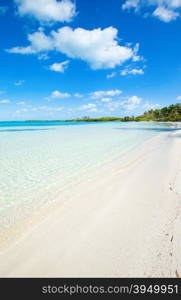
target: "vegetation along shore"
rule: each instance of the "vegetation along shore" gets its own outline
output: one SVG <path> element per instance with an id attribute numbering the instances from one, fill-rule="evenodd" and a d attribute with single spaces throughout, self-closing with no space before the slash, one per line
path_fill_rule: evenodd
<path id="1" fill-rule="evenodd" d="M 91 118 L 88 116 L 82 117 L 84 118 L 79 118 L 67 120 L 54 120 L 57 122 L 67 121 L 68 122 L 82 122 L 80 121 L 89 122 L 105 122 L 110 121 L 108 122 L 115 121 L 120 121 L 125 122 L 134 121 L 138 122 L 143 121 L 147 121 L 168 122 L 176 122 L 181 121 L 181 104 L 179 103 L 177 104 L 173 104 L 167 107 L 164 107 L 160 109 L 156 109 L 154 110 L 152 109 L 143 113 L 142 115 L 136 116 L 115 117 L 111 116 L 96 118 Z M 33 121 L 31 122 L 40 121 L 38 120 L 28 120 L 28 122 Z"/>

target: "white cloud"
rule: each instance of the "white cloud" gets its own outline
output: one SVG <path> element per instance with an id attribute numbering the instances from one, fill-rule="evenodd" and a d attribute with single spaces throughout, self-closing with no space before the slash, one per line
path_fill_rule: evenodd
<path id="1" fill-rule="evenodd" d="M 174 11 L 175 10 L 173 10 L 163 7 L 159 6 L 161 7 L 157 7 L 153 13 L 153 17 L 154 16 L 167 23 L 171 21 L 176 19 L 179 15 L 179 13 Z"/>
<path id="2" fill-rule="evenodd" d="M 153 104 L 147 101 L 147 102 L 144 103 L 143 108 L 147 110 L 155 109 L 160 108 L 160 105 L 156 103 L 157 104 Z"/>
<path id="3" fill-rule="evenodd" d="M 68 93 L 63 93 L 57 90 L 56 90 L 52 92 L 50 97 L 56 99 L 60 99 L 69 98 L 71 95 Z"/>
<path id="4" fill-rule="evenodd" d="M 90 93 L 91 98 L 94 99 L 98 99 L 104 97 L 108 97 L 106 96 L 110 97 L 108 96 L 112 97 L 120 95 L 122 92 L 123 91 L 117 89 L 117 90 L 100 91 L 97 91 Z"/>
<path id="5" fill-rule="evenodd" d="M 22 105 L 22 106 L 26 105 L 26 102 L 25 101 L 21 101 L 16 103 L 18 105 Z"/>
<path id="6" fill-rule="evenodd" d="M 84 110 L 88 112 L 93 112 L 94 113 L 98 112 L 97 105 L 96 104 L 88 103 L 90 104 L 86 104 L 79 107 L 78 110 Z"/>
<path id="7" fill-rule="evenodd" d="M 44 61 L 49 59 L 50 58 L 46 53 L 42 53 L 38 55 L 38 59 L 40 60 L 44 60 Z"/>
<path id="8" fill-rule="evenodd" d="M 150 0 L 148 1 L 151 3 L 154 1 L 154 3 L 158 4 L 159 5 L 163 5 L 174 8 L 178 8 L 181 7 L 181 0 Z"/>
<path id="9" fill-rule="evenodd" d="M 75 92 L 74 97 L 78 98 L 82 98 L 84 95 L 80 93 L 76 93 Z"/>
<path id="10" fill-rule="evenodd" d="M 37 53 L 50 51 L 54 50 L 55 51 L 60 52 L 68 56 L 69 58 L 80 59 L 88 63 L 92 69 L 105 69 L 114 68 L 120 65 L 126 61 L 130 59 L 134 60 L 139 58 L 137 52 L 139 48 L 138 43 L 132 50 L 131 46 L 120 46 L 118 42 L 118 31 L 116 28 L 110 27 L 104 29 L 100 29 L 86 30 L 82 28 L 73 29 L 69 27 L 62 27 L 56 31 L 52 31 L 50 35 L 46 35 L 41 29 L 34 33 L 28 35 L 28 39 L 30 43 L 27 47 L 16 47 L 6 50 L 11 53 L 28 54 L 33 54 Z"/>
<path id="11" fill-rule="evenodd" d="M 2 99 L 4 100 L 0 100 L 0 104 L 7 104 L 11 102 L 11 101 L 7 99 Z"/>
<path id="12" fill-rule="evenodd" d="M 113 101 L 115 102 L 111 101 L 107 103 L 105 103 L 105 107 L 111 112 L 112 112 L 116 110 L 119 108 L 121 108 L 122 102 L 120 101 Z"/>
<path id="13" fill-rule="evenodd" d="M 153 109 L 160 108 L 160 105 L 156 103 L 156 104 L 151 103 L 148 101 L 143 101 L 145 100 L 140 97 L 135 95 L 129 97 L 125 97 L 121 99 L 117 99 L 113 101 L 114 100 L 110 98 L 110 102 L 107 98 L 107 101 L 102 101 L 104 102 L 103 105 L 104 109 L 106 109 L 111 112 L 116 111 L 124 111 L 124 113 L 128 113 L 128 115 L 131 111 L 135 111 L 137 109 L 141 109 L 148 110 Z"/>
<path id="14" fill-rule="evenodd" d="M 139 50 L 140 46 L 139 42 L 138 44 L 137 42 L 133 49 L 133 57 L 132 58 L 133 62 L 136 62 L 144 60 L 143 59 L 143 57 L 138 55 Z"/>
<path id="15" fill-rule="evenodd" d="M 11 53 L 20 54 L 24 54 L 22 55 L 26 54 L 30 54 L 37 53 L 32 49 L 33 48 L 29 46 L 27 47 L 21 47 L 17 46 L 19 47 L 14 47 L 10 49 L 7 49 L 7 52 Z"/>
<path id="16" fill-rule="evenodd" d="M 132 96 L 128 98 L 128 103 L 135 104 L 140 104 L 142 100 L 143 99 L 137 96 Z"/>
<path id="17" fill-rule="evenodd" d="M 55 111 L 53 112 L 58 112 L 63 110 L 63 107 L 57 107 L 43 106 L 38 106 L 36 107 L 32 107 L 31 110 L 34 111 L 41 111 L 52 112 Z"/>
<path id="18" fill-rule="evenodd" d="M 15 0 L 16 5 L 17 3 L 18 12 L 21 16 L 28 15 L 32 16 L 33 17 L 42 22 L 70 22 L 76 14 L 76 10 L 75 3 L 69 0 L 55 1 L 57 0 Z"/>
<path id="19" fill-rule="evenodd" d="M 20 80 L 14 83 L 15 86 L 20 86 L 24 84 L 25 82 L 25 80 Z"/>
<path id="20" fill-rule="evenodd" d="M 181 96 L 178 96 L 177 99 L 179 101 L 181 101 Z"/>
<path id="21" fill-rule="evenodd" d="M 108 79 L 112 78 L 116 76 L 116 72 L 113 72 L 111 73 L 106 76 Z"/>
<path id="22" fill-rule="evenodd" d="M 67 59 L 66 61 L 59 63 L 55 63 L 51 65 L 50 65 L 49 69 L 53 71 L 58 72 L 64 73 L 64 71 L 68 68 L 69 62 Z"/>
<path id="23" fill-rule="evenodd" d="M 59 112 L 63 110 L 63 107 L 58 107 L 42 106 L 37 106 L 33 107 L 30 107 L 22 108 L 18 110 L 17 109 L 15 113 L 18 114 L 20 114 L 30 112 L 40 112 L 40 111 L 48 113 L 57 112 Z"/>
<path id="24" fill-rule="evenodd" d="M 143 100 L 141 100 L 143 99 L 139 97 L 134 95 L 134 96 L 129 97 L 127 100 L 122 102 L 122 106 L 125 110 L 130 111 L 136 109 Z"/>
<path id="25" fill-rule="evenodd" d="M 129 9 L 133 9 L 131 8 L 136 9 L 137 9 L 139 5 L 139 0 L 127 0 L 124 4 L 123 2 L 122 9 L 124 10 Z"/>
<path id="26" fill-rule="evenodd" d="M 74 58 L 78 58 L 83 60 L 89 63 L 92 69 L 100 69 L 113 68 L 121 64 L 125 61 L 129 59 L 133 56 L 133 49 L 123 46 L 119 46 L 117 38 L 118 30 L 112 27 L 101 30 L 102 29 L 87 30 L 80 28 L 74 30 L 69 27 L 64 27 L 53 33 L 52 34 L 54 38 L 55 44 L 56 49 L 65 54 L 69 57 Z"/>
<path id="27" fill-rule="evenodd" d="M 103 98 L 102 97 L 101 102 L 106 103 L 108 103 L 112 101 L 112 98 Z"/>
<path id="28" fill-rule="evenodd" d="M 80 106 L 80 109 L 86 110 L 87 109 L 91 109 L 96 107 L 96 104 L 90 103 L 88 104 L 87 104 Z"/>
<path id="29" fill-rule="evenodd" d="M 107 98 L 103 98 L 99 100 L 102 102 L 103 108 L 111 112 L 118 111 L 124 111 L 124 113 L 128 113 L 128 114 L 138 109 L 142 109 L 147 110 L 159 108 L 161 106 L 158 104 L 153 104 L 148 101 L 143 101 L 145 100 L 140 97 L 135 95 L 127 97 L 120 97 L 117 99 Z M 102 105 L 100 104 L 98 103 L 98 105 Z"/>
<path id="30" fill-rule="evenodd" d="M 141 10 L 141 8 L 144 8 L 144 13 L 146 9 L 149 10 L 145 13 L 148 15 L 152 15 L 156 17 L 162 21 L 167 23 L 175 20 L 180 16 L 181 0 L 146 0 L 148 1 L 142 0 L 127 0 L 123 3 L 122 8 L 124 10 L 128 10 L 130 11 L 132 9 L 137 12 L 139 10 Z M 151 12 L 150 13 L 149 6 L 151 10 Z"/>
<path id="31" fill-rule="evenodd" d="M 20 114 L 25 113 L 29 111 L 27 108 L 23 108 L 15 111 L 16 114 Z"/>
<path id="32" fill-rule="evenodd" d="M 11 53 L 24 54 L 34 54 L 40 52 L 53 50 L 54 48 L 53 42 L 51 38 L 45 35 L 41 28 L 40 30 L 32 34 L 29 34 L 28 36 L 28 40 L 30 43 L 30 45 L 26 47 L 15 47 L 8 50 L 7 51 Z"/>
<path id="33" fill-rule="evenodd" d="M 112 112 L 119 109 L 120 110 L 128 112 L 137 109 L 139 107 L 143 100 L 143 99 L 137 96 L 133 96 L 129 97 L 125 100 L 109 101 L 111 102 L 105 103 L 105 107 L 110 111 Z"/>
<path id="34" fill-rule="evenodd" d="M 123 9 L 138 8 L 138 7 L 159 6 L 163 6 L 168 7 L 177 8 L 181 7 L 181 0 L 125 0 L 125 1 L 122 6 Z"/>
<path id="35" fill-rule="evenodd" d="M 127 69 L 122 70 L 120 74 L 123 76 L 132 75 L 143 75 L 144 74 L 144 70 L 143 69 L 139 69 L 133 68 L 134 69 L 129 69 L 125 68 Z"/>
<path id="36" fill-rule="evenodd" d="M 77 93 L 72 94 L 65 92 L 60 92 L 59 90 L 55 90 L 55 92 L 54 90 L 48 98 L 47 96 L 47 100 L 49 100 L 49 101 L 53 99 L 63 99 L 73 97 L 78 98 L 82 98 L 85 96 L 82 94 L 77 92 Z"/>
<path id="37" fill-rule="evenodd" d="M 30 34 L 28 35 L 28 39 L 31 45 L 32 46 L 27 47 L 30 50 L 28 51 L 32 51 L 32 53 L 40 52 L 45 51 L 52 50 L 53 48 L 53 44 L 51 38 L 45 35 L 42 28 L 40 28 L 39 31 L 35 32 L 36 33 Z M 24 48 L 26 49 L 26 47 Z"/>

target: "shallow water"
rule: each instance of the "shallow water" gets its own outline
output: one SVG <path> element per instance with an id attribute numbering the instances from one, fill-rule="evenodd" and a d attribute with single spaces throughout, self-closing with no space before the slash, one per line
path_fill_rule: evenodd
<path id="1" fill-rule="evenodd" d="M 128 123 L 114 122 L 96 123 L 76 122 L 72 123 L 58 122 L 0 122 L 0 213 L 1 217 L 7 216 L 19 208 L 18 214 L 23 214 L 23 212 L 40 207 L 54 200 L 63 189 L 76 185 L 78 181 L 83 180 L 92 172 L 106 163 L 111 161 L 126 154 L 130 151 L 134 151 L 141 143 L 163 132 L 173 130 L 180 130 L 179 125 L 166 124 L 162 123 Z"/>

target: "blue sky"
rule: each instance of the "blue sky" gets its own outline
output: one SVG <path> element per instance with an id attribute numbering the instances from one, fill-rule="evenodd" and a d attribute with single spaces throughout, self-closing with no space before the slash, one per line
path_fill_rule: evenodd
<path id="1" fill-rule="evenodd" d="M 137 115 L 148 109 L 160 107 L 181 101 L 181 38 L 180 34 L 181 24 L 181 0 L 80 0 L 73 1 L 69 0 L 0 0 L 0 68 L 1 72 L 0 81 L 0 120 L 53 119 L 67 119 L 76 117 L 87 116 L 97 117 L 102 116 L 114 116 Z"/>

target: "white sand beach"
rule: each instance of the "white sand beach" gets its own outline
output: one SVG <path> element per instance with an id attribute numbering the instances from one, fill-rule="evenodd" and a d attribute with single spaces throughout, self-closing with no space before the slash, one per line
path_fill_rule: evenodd
<path id="1" fill-rule="evenodd" d="M 41 221 L 30 227 L 25 234 L 9 247 L 2 248 L 0 258 L 0 277 L 7 277 L 176 277 L 181 276 L 181 176 L 181 135 L 179 131 L 167 133 L 167 136 L 156 137 L 146 142 L 133 155 L 126 158 L 124 166 L 118 161 L 102 169 L 101 174 L 97 174 L 94 178 L 86 179 L 69 193 L 69 199 L 61 204 L 55 204 Z"/>

